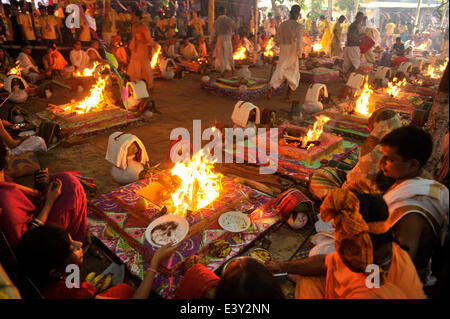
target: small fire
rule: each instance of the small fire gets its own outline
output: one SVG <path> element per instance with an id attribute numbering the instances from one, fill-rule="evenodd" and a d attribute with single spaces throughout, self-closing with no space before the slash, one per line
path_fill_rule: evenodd
<path id="1" fill-rule="evenodd" d="M 69 104 L 67 107 L 63 108 L 66 112 L 73 113 L 82 114 L 95 111 L 99 111 L 102 109 L 102 105 L 104 100 L 104 92 L 108 76 L 104 78 L 100 78 L 90 91 L 88 96 L 82 101 L 77 104 L 73 103 Z"/>
<path id="2" fill-rule="evenodd" d="M 316 52 L 320 51 L 322 48 L 321 44 L 319 43 L 315 43 L 317 44 L 313 44 L 312 47 L 313 51 Z"/>
<path id="3" fill-rule="evenodd" d="M 369 101 L 370 97 L 373 92 L 374 91 L 370 89 L 368 85 L 367 76 L 366 77 L 366 81 L 360 96 L 356 102 L 355 109 L 353 110 L 357 113 L 366 117 L 370 117 L 373 112 L 373 110 L 369 110 Z"/>
<path id="4" fill-rule="evenodd" d="M 16 75 L 20 76 L 21 74 L 21 68 L 19 68 L 19 62 L 16 62 L 16 65 L 8 71 L 7 75 L 9 76 L 10 75 Z"/>
<path id="5" fill-rule="evenodd" d="M 155 69 L 156 65 L 157 66 L 160 54 L 161 54 L 161 45 L 158 45 L 158 49 L 157 50 L 153 56 L 150 64 L 151 65 L 151 69 Z"/>
<path id="6" fill-rule="evenodd" d="M 429 77 L 433 79 L 439 79 L 440 77 L 439 73 L 438 75 L 438 70 L 434 67 L 432 65 L 428 65 L 427 71 L 425 75 L 425 76 Z"/>
<path id="7" fill-rule="evenodd" d="M 273 45 L 273 38 L 269 38 L 271 39 L 269 40 L 265 49 L 264 56 L 268 57 L 272 57 L 274 56 L 274 52 L 272 51 Z"/>
<path id="8" fill-rule="evenodd" d="M 181 184 L 177 190 L 171 195 L 175 209 L 174 214 L 185 216 L 187 212 L 187 210 L 194 211 L 205 207 L 219 197 L 222 186 L 221 180 L 223 176 L 222 174 L 216 174 L 212 172 L 214 162 L 208 161 L 202 150 L 195 154 L 189 162 L 177 162 L 171 171 L 171 174 L 179 177 Z"/>
<path id="9" fill-rule="evenodd" d="M 312 129 L 309 129 L 306 135 L 302 138 L 301 145 L 302 149 L 307 147 L 307 149 L 311 148 L 314 144 L 312 144 L 308 145 L 309 142 L 313 142 L 318 141 L 323 132 L 323 125 L 329 121 L 330 119 L 329 117 L 322 115 L 321 115 L 317 117 Z"/>
<path id="10" fill-rule="evenodd" d="M 242 46 L 234 53 L 233 58 L 235 60 L 244 60 L 246 57 L 246 51 L 245 47 Z"/>
<path id="11" fill-rule="evenodd" d="M 444 72 L 447 66 L 449 59 L 450 58 L 446 57 L 445 63 L 439 67 L 439 71 L 442 72 Z"/>
<path id="12" fill-rule="evenodd" d="M 85 68 L 82 72 L 78 71 L 73 75 L 76 77 L 89 77 L 93 76 L 95 70 L 98 65 L 98 62 L 94 62 L 94 64 L 92 68 Z"/>
<path id="13" fill-rule="evenodd" d="M 388 83 L 388 88 L 386 89 L 386 93 L 391 96 L 395 98 L 397 97 L 400 91 L 401 87 L 405 86 L 407 83 L 406 79 L 401 80 L 400 83 L 396 77 L 394 77 L 393 81 Z"/>

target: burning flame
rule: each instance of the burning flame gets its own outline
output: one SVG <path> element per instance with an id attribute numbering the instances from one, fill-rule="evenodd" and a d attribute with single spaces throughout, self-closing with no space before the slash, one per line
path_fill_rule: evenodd
<path id="1" fill-rule="evenodd" d="M 272 51 L 273 45 L 273 38 L 269 38 L 271 39 L 269 40 L 265 49 L 264 56 L 268 57 L 272 57 L 274 56 L 274 52 Z"/>
<path id="2" fill-rule="evenodd" d="M 329 117 L 322 115 L 321 115 L 317 117 L 312 129 L 309 129 L 306 135 L 302 138 L 301 145 L 304 149 L 306 146 L 308 150 L 310 148 L 315 144 L 310 144 L 308 147 L 308 143 L 311 142 L 318 141 L 323 131 L 323 125 L 329 121 L 330 119 Z"/>
<path id="3" fill-rule="evenodd" d="M 245 47 L 242 46 L 234 53 L 233 58 L 235 60 L 244 60 L 246 57 L 246 51 Z"/>
<path id="4" fill-rule="evenodd" d="M 74 112 L 78 114 L 82 114 L 94 111 L 100 111 L 102 107 L 102 103 L 104 100 L 104 91 L 108 77 L 108 76 L 104 78 L 100 78 L 90 91 L 88 96 L 82 101 L 77 104 L 73 103 L 69 104 L 67 107 L 63 108 L 65 111 L 73 113 Z"/>
<path id="5" fill-rule="evenodd" d="M 315 43 L 317 44 L 313 44 L 312 47 L 312 48 L 314 52 L 317 52 L 322 49 L 322 47 L 320 43 Z"/>
<path id="6" fill-rule="evenodd" d="M 449 59 L 450 58 L 446 57 L 446 60 L 444 64 L 439 67 L 439 71 L 442 72 L 444 72 L 447 66 Z"/>
<path id="7" fill-rule="evenodd" d="M 393 81 L 388 83 L 388 88 L 386 89 L 386 93 L 391 96 L 395 98 L 397 97 L 400 91 L 401 87 L 405 86 L 407 83 L 406 79 L 404 78 L 400 83 L 396 77 L 394 77 Z"/>
<path id="8" fill-rule="evenodd" d="M 369 110 L 369 101 L 370 97 L 373 92 L 374 91 L 370 89 L 368 85 L 367 76 L 366 77 L 366 81 L 360 96 L 356 102 L 355 109 L 353 110 L 357 113 L 366 117 L 370 117 L 373 112 L 373 111 Z"/>
<path id="9" fill-rule="evenodd" d="M 94 64 L 92 68 L 85 68 L 82 72 L 78 71 L 73 75 L 76 77 L 89 77 L 93 76 L 95 70 L 98 65 L 98 62 L 94 62 Z"/>
<path id="10" fill-rule="evenodd" d="M 16 75 L 20 76 L 21 74 L 21 70 L 18 66 L 17 64 L 16 66 L 12 68 L 8 71 L 7 75 Z"/>
<path id="11" fill-rule="evenodd" d="M 157 65 L 159 57 L 161 53 L 161 45 L 158 45 L 158 49 L 157 50 L 153 56 L 150 64 L 151 65 L 151 69 L 154 69 Z"/>
<path id="12" fill-rule="evenodd" d="M 436 73 L 439 71 L 434 67 L 432 65 L 428 65 L 428 68 L 426 73 L 425 76 L 435 79 L 439 79 L 440 77 L 440 75 Z"/>
<path id="13" fill-rule="evenodd" d="M 222 189 L 221 179 L 224 175 L 212 173 L 213 163 L 207 160 L 204 155 L 203 150 L 199 151 L 201 152 L 196 153 L 188 163 L 182 162 L 177 162 L 171 171 L 171 174 L 178 176 L 181 180 L 181 186 L 171 195 L 175 209 L 174 214 L 186 216 L 187 210 L 195 211 L 208 205 L 218 198 Z"/>

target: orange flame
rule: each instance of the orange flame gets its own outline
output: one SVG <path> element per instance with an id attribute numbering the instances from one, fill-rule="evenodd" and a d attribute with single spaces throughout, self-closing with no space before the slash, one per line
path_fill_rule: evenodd
<path id="1" fill-rule="evenodd" d="M 446 61 L 439 67 L 439 71 L 442 72 L 444 72 L 447 66 L 449 59 L 450 58 L 446 57 Z"/>
<path id="2" fill-rule="evenodd" d="M 221 180 L 223 176 L 222 174 L 216 174 L 212 172 L 214 162 L 208 161 L 202 150 L 194 155 L 193 156 L 190 162 L 177 162 L 171 171 L 171 174 L 179 177 L 182 182 L 178 189 L 171 195 L 174 206 L 174 214 L 185 216 L 188 210 L 195 211 L 205 207 L 219 197 L 222 186 Z"/>
<path id="3" fill-rule="evenodd" d="M 268 57 L 272 57 L 274 56 L 274 52 L 272 51 L 273 45 L 273 38 L 270 38 L 270 39 L 267 44 L 265 49 L 264 56 Z"/>
<path id="4" fill-rule="evenodd" d="M 235 60 L 244 60 L 246 57 L 246 51 L 245 47 L 242 46 L 234 53 L 233 58 Z"/>
<path id="5" fill-rule="evenodd" d="M 317 44 L 313 44 L 312 47 L 313 51 L 316 52 L 320 51 L 322 48 L 321 44 L 319 43 L 315 43 Z"/>
<path id="6" fill-rule="evenodd" d="M 82 72 L 78 71 L 73 75 L 76 77 L 89 77 L 93 76 L 95 70 L 98 65 L 98 62 L 94 62 L 94 64 L 92 68 L 85 68 Z"/>
<path id="7" fill-rule="evenodd" d="M 20 76 L 21 74 L 21 69 L 17 66 L 12 68 L 8 71 L 7 75 L 16 75 Z"/>
<path id="8" fill-rule="evenodd" d="M 160 54 L 161 54 L 161 45 L 158 45 L 158 49 L 157 50 L 153 56 L 150 64 L 151 65 L 151 69 L 155 69 L 156 65 L 157 66 Z"/>
<path id="9" fill-rule="evenodd" d="M 104 78 L 100 78 L 90 91 L 88 96 L 82 101 L 77 104 L 73 103 L 69 104 L 68 106 L 63 108 L 65 112 L 73 113 L 82 114 L 90 112 L 101 111 L 104 100 L 104 92 L 108 76 Z"/>
<path id="10" fill-rule="evenodd" d="M 317 117 L 312 129 L 309 129 L 306 135 L 302 138 L 301 147 L 303 147 L 304 148 L 308 146 L 308 149 L 314 145 L 312 144 L 308 145 L 308 142 L 311 142 L 318 141 L 323 132 L 323 125 L 329 121 L 330 119 L 329 117 L 322 115 L 321 115 Z"/>
<path id="11" fill-rule="evenodd" d="M 373 112 L 373 108 L 369 109 L 370 103 L 369 105 L 369 100 L 371 95 L 374 91 L 370 89 L 368 85 L 368 80 L 367 82 L 368 77 L 366 75 L 366 81 L 360 96 L 356 102 L 355 108 L 355 112 L 366 117 L 370 117 Z"/>
<path id="12" fill-rule="evenodd" d="M 405 86 L 407 83 L 406 79 L 404 78 L 400 83 L 396 77 L 394 77 L 393 81 L 388 83 L 388 88 L 386 89 L 386 93 L 391 96 L 395 98 L 397 97 L 400 91 L 401 87 Z"/>

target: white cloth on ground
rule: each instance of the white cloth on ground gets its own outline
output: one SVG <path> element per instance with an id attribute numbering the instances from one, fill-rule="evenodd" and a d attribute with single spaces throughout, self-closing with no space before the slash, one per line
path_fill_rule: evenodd
<path id="1" fill-rule="evenodd" d="M 45 152 L 47 151 L 47 147 L 45 142 L 41 137 L 37 136 L 31 136 L 26 139 L 19 145 L 11 150 L 11 155 L 19 155 L 23 153 L 30 152 Z"/>
<path id="2" fill-rule="evenodd" d="M 141 160 L 141 164 L 145 164 L 149 159 L 145 147 L 138 137 L 129 133 L 116 132 L 110 135 L 108 145 L 107 151 L 105 159 L 110 162 L 114 165 L 124 170 L 127 168 L 127 154 L 128 148 L 132 143 L 136 142 L 140 148 L 142 152 Z"/>

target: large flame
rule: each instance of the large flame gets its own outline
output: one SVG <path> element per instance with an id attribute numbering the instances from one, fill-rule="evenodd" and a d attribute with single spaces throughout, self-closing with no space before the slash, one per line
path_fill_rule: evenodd
<path id="1" fill-rule="evenodd" d="M 100 78 L 90 91 L 88 96 L 82 101 L 78 103 L 71 103 L 67 106 L 63 108 L 66 111 L 72 113 L 82 114 L 90 112 L 101 111 L 104 100 L 104 92 L 108 76 L 104 78 Z"/>
<path id="2" fill-rule="evenodd" d="M 394 77 L 393 81 L 388 83 L 388 88 L 386 89 L 386 93 L 391 96 L 395 98 L 397 97 L 400 91 L 401 87 L 405 86 L 407 83 L 406 79 L 405 78 L 401 81 L 397 81 L 399 80 L 395 77 Z"/>
<path id="3" fill-rule="evenodd" d="M 447 56 L 446 59 L 444 63 L 445 64 L 443 64 L 439 67 L 439 71 L 442 72 L 444 72 L 447 66 L 449 59 Z"/>
<path id="4" fill-rule="evenodd" d="M 367 76 L 366 78 L 365 84 L 364 86 L 360 96 L 356 102 L 355 108 L 355 112 L 366 117 L 370 117 L 373 112 L 373 109 L 369 109 L 370 105 L 369 101 L 370 97 L 373 92 L 374 91 L 370 89 L 368 85 Z"/>
<path id="5" fill-rule="evenodd" d="M 161 54 L 161 45 L 158 45 L 158 49 L 157 50 L 153 56 L 150 64 L 151 65 L 151 69 L 155 69 L 156 65 L 157 66 L 160 54 Z"/>
<path id="6" fill-rule="evenodd" d="M 314 44 L 312 46 L 313 52 L 317 52 L 321 50 L 322 48 L 321 44 L 319 43 Z"/>
<path id="7" fill-rule="evenodd" d="M 200 152 L 196 153 L 188 163 L 182 162 L 177 162 L 171 171 L 171 174 L 179 177 L 181 184 L 177 190 L 171 195 L 174 206 L 174 214 L 185 216 L 187 212 L 187 210 L 194 211 L 205 207 L 219 197 L 222 186 L 221 180 L 224 175 L 212 173 L 213 166 L 213 162 L 207 161 L 202 150 Z"/>
<path id="8" fill-rule="evenodd" d="M 272 57 L 274 56 L 274 52 L 272 51 L 273 45 L 273 38 L 270 38 L 267 44 L 265 49 L 264 56 L 268 57 Z"/>
<path id="9" fill-rule="evenodd" d="M 245 47 L 242 46 L 234 53 L 233 58 L 235 60 L 243 60 L 247 57 L 246 55 L 246 51 Z"/>
<path id="10" fill-rule="evenodd" d="M 308 145 L 309 142 L 313 142 L 318 141 L 323 132 L 323 125 L 329 121 L 330 119 L 329 117 L 322 115 L 321 115 L 317 117 L 312 129 L 309 129 L 307 133 L 302 139 L 301 143 L 301 147 L 309 149 L 309 148 L 313 146 L 313 144 Z"/>
<path id="11" fill-rule="evenodd" d="M 73 75 L 76 77 L 89 77 L 93 76 L 95 70 L 98 65 L 98 62 L 94 62 L 94 64 L 92 68 L 85 68 L 82 72 L 78 71 Z"/>

